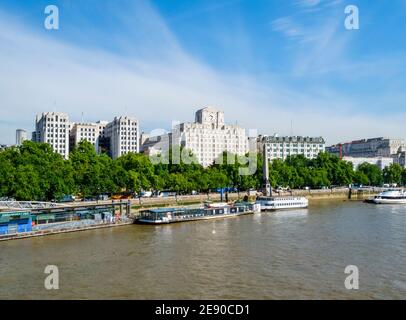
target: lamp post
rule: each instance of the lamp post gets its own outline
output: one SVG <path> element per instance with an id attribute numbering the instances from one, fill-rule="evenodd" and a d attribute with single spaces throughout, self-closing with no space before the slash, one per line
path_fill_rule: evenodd
<path id="1" fill-rule="evenodd" d="M 267 154 L 266 149 L 266 144 L 264 140 L 263 145 L 263 192 L 265 196 L 271 196 L 272 194 L 272 192 L 269 180 L 269 166 Z"/>

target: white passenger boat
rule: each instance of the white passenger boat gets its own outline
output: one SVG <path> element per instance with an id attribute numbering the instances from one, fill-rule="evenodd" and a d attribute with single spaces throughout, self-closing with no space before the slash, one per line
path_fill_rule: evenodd
<path id="1" fill-rule="evenodd" d="M 383 192 L 369 201 L 367 202 L 371 202 L 377 204 L 406 204 L 406 193 L 404 190 L 398 189 L 391 189 Z"/>
<path id="2" fill-rule="evenodd" d="M 261 205 L 261 211 L 272 210 L 293 209 L 304 208 L 308 208 L 308 199 L 304 197 L 299 197 L 290 196 L 286 197 L 257 197 L 256 203 Z"/>

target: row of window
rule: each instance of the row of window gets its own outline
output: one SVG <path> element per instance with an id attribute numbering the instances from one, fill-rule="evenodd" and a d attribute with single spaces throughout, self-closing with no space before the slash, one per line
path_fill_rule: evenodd
<path id="1" fill-rule="evenodd" d="M 82 131 L 87 132 L 87 131 L 91 132 L 95 132 L 97 130 L 94 128 L 81 128 L 80 131 Z"/>
<path id="2" fill-rule="evenodd" d="M 121 147 L 121 151 L 123 152 L 124 151 L 136 151 L 136 147 L 127 147 L 129 148 L 125 147 Z"/>
<path id="3" fill-rule="evenodd" d="M 80 136 L 83 137 L 84 136 L 95 137 L 95 133 L 89 132 L 84 132 L 86 133 L 81 132 Z"/>
<path id="4" fill-rule="evenodd" d="M 63 145 L 67 143 L 67 141 L 65 140 L 59 139 L 61 140 L 55 139 L 56 140 L 52 139 L 48 139 L 50 140 L 46 141 L 46 143 L 51 143 L 49 144 L 58 143 L 63 144 Z"/>
<path id="5" fill-rule="evenodd" d="M 56 117 L 55 120 L 56 122 L 60 121 L 61 122 L 67 122 L 67 119 L 63 118 L 60 118 Z M 50 118 L 46 117 L 45 120 L 46 121 L 54 122 L 54 118 Z"/>
<path id="6" fill-rule="evenodd" d="M 280 153 L 297 152 L 295 153 L 299 152 L 303 153 L 308 152 L 320 152 L 320 149 L 275 149 L 273 150 L 268 150 L 268 153 Z"/>
<path id="7" fill-rule="evenodd" d="M 52 123 L 47 123 L 46 127 L 50 128 L 57 127 L 65 128 L 68 126 L 65 124 L 60 124 L 60 125 Z"/>
<path id="8" fill-rule="evenodd" d="M 46 129 L 45 132 L 53 132 L 51 133 L 56 132 L 56 133 L 58 132 L 62 133 L 66 133 L 66 129 L 62 129 L 61 127 L 61 129 L 55 128 L 56 129 L 50 128 L 52 129 Z"/>
<path id="9" fill-rule="evenodd" d="M 57 137 L 62 138 L 66 138 L 66 134 L 62 134 L 61 132 L 61 134 L 55 133 L 56 134 L 51 133 L 47 133 L 46 135 L 48 138 L 51 137 L 59 138 Z"/>
<path id="10" fill-rule="evenodd" d="M 279 144 L 275 143 L 271 144 L 273 145 L 268 145 L 268 149 L 269 148 L 273 146 L 274 147 L 299 147 L 299 144 L 302 147 L 306 147 L 304 146 L 311 147 L 318 147 L 323 148 L 324 146 L 324 144 L 308 144 L 300 143 L 302 144 L 294 143 L 291 144 L 287 143 L 281 143 Z"/>
<path id="11" fill-rule="evenodd" d="M 273 206 L 275 207 L 279 207 L 294 206 L 299 206 L 304 204 L 301 202 L 290 202 L 288 203 L 274 203 Z"/>

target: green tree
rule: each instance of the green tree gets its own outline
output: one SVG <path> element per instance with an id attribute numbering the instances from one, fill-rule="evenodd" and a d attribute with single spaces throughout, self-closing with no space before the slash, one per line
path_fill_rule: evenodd
<path id="1" fill-rule="evenodd" d="M 139 192 L 145 190 L 151 190 L 156 184 L 156 178 L 153 165 L 147 156 L 141 154 L 129 153 L 124 155 L 117 160 L 122 167 L 128 174 L 127 189 L 135 192 Z"/>
<path id="2" fill-rule="evenodd" d="M 370 164 L 365 162 L 365 163 L 360 164 L 357 169 L 358 177 L 357 175 L 358 180 L 362 179 L 363 182 L 357 181 L 359 183 L 366 185 L 378 186 L 382 185 L 383 181 L 383 177 L 382 172 L 379 167 L 373 164 Z"/>
<path id="3" fill-rule="evenodd" d="M 399 185 L 402 183 L 402 174 L 403 170 L 401 166 L 398 164 L 390 164 L 392 165 L 388 166 L 383 169 L 383 178 L 385 183 L 395 183 Z"/>
<path id="4" fill-rule="evenodd" d="M 70 159 L 73 169 L 75 172 L 74 178 L 76 189 L 83 197 L 98 195 L 103 193 L 102 187 L 103 183 L 103 172 L 106 168 L 103 167 L 98 155 L 97 154 L 93 145 L 87 141 L 81 141 L 73 150 L 70 154 Z"/>
<path id="5" fill-rule="evenodd" d="M 62 158 L 59 154 L 55 153 L 48 144 L 36 143 L 29 141 L 25 141 L 21 146 L 9 149 L 0 154 L 0 192 L 2 196 L 14 197 L 18 200 L 51 200 L 60 198 L 65 194 L 72 193 L 74 186 L 73 173 L 69 163 Z M 26 183 L 32 181 L 31 186 Z"/>

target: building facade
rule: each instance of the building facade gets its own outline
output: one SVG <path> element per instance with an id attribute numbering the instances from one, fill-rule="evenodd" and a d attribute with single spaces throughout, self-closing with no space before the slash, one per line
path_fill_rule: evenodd
<path id="1" fill-rule="evenodd" d="M 325 142 L 324 138 L 320 137 L 285 136 L 280 137 L 276 134 L 272 136 L 258 136 L 258 152 L 262 152 L 265 143 L 266 153 L 269 160 L 280 159 L 285 160 L 288 156 L 301 155 L 309 159 L 316 158 L 320 152 L 325 152 Z"/>
<path id="2" fill-rule="evenodd" d="M 353 165 L 354 170 L 358 168 L 360 164 L 367 163 L 372 164 L 377 166 L 382 170 L 386 167 L 394 163 L 394 159 L 391 157 L 348 157 L 347 156 L 343 157 L 343 161 L 344 160 L 352 163 Z"/>
<path id="3" fill-rule="evenodd" d="M 55 152 L 61 154 L 67 160 L 69 153 L 69 131 L 70 127 L 69 118 L 68 114 L 64 113 L 54 112 L 45 112 L 36 116 L 35 129 L 33 136 L 34 141 L 42 143 L 48 143 L 52 147 Z"/>
<path id="4" fill-rule="evenodd" d="M 98 126 L 99 134 L 98 148 L 97 151 L 99 153 L 108 153 L 110 148 L 110 141 L 106 134 L 106 128 L 108 124 L 108 121 L 99 121 L 95 123 Z"/>
<path id="5" fill-rule="evenodd" d="M 73 123 L 70 130 L 70 149 L 72 150 L 74 146 L 78 145 L 82 141 L 87 141 L 94 145 L 96 151 L 98 151 L 99 147 L 100 130 L 98 125 L 95 123 Z"/>
<path id="6" fill-rule="evenodd" d="M 148 156 L 156 156 L 164 153 L 168 151 L 169 149 L 170 144 L 171 146 L 172 133 L 168 133 L 160 135 L 149 137 L 148 135 L 144 134 L 140 141 L 142 143 L 140 146 L 140 152 Z"/>
<path id="7" fill-rule="evenodd" d="M 16 132 L 16 145 L 18 146 L 22 145 L 23 142 L 28 139 L 28 135 L 26 130 L 21 129 L 17 129 Z"/>
<path id="8" fill-rule="evenodd" d="M 112 121 L 108 123 L 105 127 L 105 136 L 109 141 L 109 152 L 111 157 L 115 159 L 121 156 L 130 152 L 137 153 L 139 152 L 139 125 L 138 121 L 135 117 L 125 116 L 117 117 Z"/>
<path id="9" fill-rule="evenodd" d="M 400 147 L 397 153 L 393 155 L 392 154 L 393 161 L 395 164 L 399 164 L 401 167 L 406 168 L 406 151 L 404 148 Z"/>
<path id="10" fill-rule="evenodd" d="M 326 147 L 326 151 L 332 154 L 343 157 L 347 156 L 350 157 L 391 157 L 395 154 L 397 154 L 400 148 L 406 149 L 406 144 L 403 139 L 399 139 L 385 138 L 381 137 L 379 138 L 365 139 L 344 143 L 337 144 L 327 148 Z"/>
<path id="11" fill-rule="evenodd" d="M 227 152 L 238 155 L 245 155 L 248 151 L 248 141 L 245 129 L 237 125 L 231 125 L 225 124 L 223 112 L 212 107 L 206 107 L 195 112 L 195 122 L 187 122 L 175 125 L 170 133 L 146 138 L 143 144 L 142 150 L 146 154 L 152 156 L 167 152 L 171 146 L 179 146 L 191 151 L 198 163 L 205 167 L 209 166 L 219 159 L 222 152 Z"/>
<path id="12" fill-rule="evenodd" d="M 248 151 L 248 140 L 245 129 L 237 125 L 225 125 L 224 114 L 225 113 L 212 107 L 206 107 L 196 112 L 195 117 L 195 123 L 186 122 L 173 127 L 171 140 L 173 144 L 179 145 L 187 149 L 191 150 L 193 154 L 201 165 L 205 167 L 209 166 L 215 162 L 223 152 L 227 152 L 238 155 L 245 155 Z"/>

